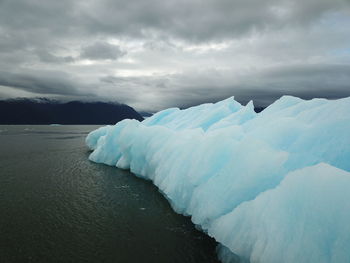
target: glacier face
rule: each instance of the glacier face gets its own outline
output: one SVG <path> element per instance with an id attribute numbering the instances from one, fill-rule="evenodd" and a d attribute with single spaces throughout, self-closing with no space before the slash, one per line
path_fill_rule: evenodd
<path id="1" fill-rule="evenodd" d="M 131 170 L 136 175 L 154 182 L 178 213 L 191 216 L 192 221 L 213 237 L 222 245 L 219 254 L 221 259 L 228 262 L 232 256 L 228 251 L 232 251 L 244 260 L 258 262 L 350 262 L 350 208 L 349 204 L 350 196 L 350 98 L 335 100 L 316 99 L 308 101 L 288 96 L 284 96 L 259 114 L 255 114 L 253 102 L 243 106 L 232 98 L 213 104 L 204 104 L 184 110 L 174 108 L 162 111 L 141 122 L 134 120 L 125 120 L 113 126 L 102 127 L 90 133 L 86 139 L 87 146 L 93 150 L 89 158 L 93 161 Z"/>

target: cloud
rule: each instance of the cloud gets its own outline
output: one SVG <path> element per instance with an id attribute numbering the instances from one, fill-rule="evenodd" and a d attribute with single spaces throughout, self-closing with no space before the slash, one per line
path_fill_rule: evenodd
<path id="1" fill-rule="evenodd" d="M 85 59 L 98 60 L 106 60 L 111 59 L 109 60 L 114 60 L 118 59 L 126 54 L 126 52 L 121 50 L 119 46 L 115 45 L 112 45 L 108 43 L 102 42 L 97 42 L 92 45 L 87 46 L 82 49 L 81 58 Z"/>
<path id="2" fill-rule="evenodd" d="M 39 50 L 36 52 L 41 62 L 48 63 L 71 63 L 75 61 L 75 60 L 76 59 L 71 56 L 57 56 L 52 54 L 45 50 Z"/>
<path id="3" fill-rule="evenodd" d="M 347 0 L 309 0 L 305 1 L 295 0 L 268 0 L 264 1 L 256 0 L 208 0 L 204 1 L 196 0 L 165 1 L 157 0 L 144 1 L 140 0 L 129 1 L 115 0 L 105 0 L 101 1 L 92 1 L 93 8 L 87 11 L 89 29 L 110 34 L 121 34 L 134 37 L 147 38 L 151 36 L 159 36 L 163 38 L 178 38 L 189 41 L 216 41 L 244 35 L 263 30 L 277 29 L 289 26 L 305 26 L 321 18 L 326 14 L 342 10 L 348 6 Z"/>
<path id="4" fill-rule="evenodd" d="M 63 97 L 91 98 L 105 100 L 116 100 L 144 110 L 154 111 L 173 106 L 186 107 L 200 103 L 214 101 L 233 95 L 244 103 L 253 98 L 257 104 L 265 105 L 284 94 L 296 95 L 305 98 L 320 97 L 335 98 L 349 96 L 350 34 L 350 3 L 346 0 L 249 0 L 171 0 L 167 1 L 155 0 L 73 0 L 50 1 L 36 0 L 0 0 L 0 97 L 13 96 L 19 94 L 57 95 Z"/>
<path id="5" fill-rule="evenodd" d="M 130 77 L 105 76 L 100 80 L 111 89 L 118 89 L 117 96 L 141 109 L 150 111 L 162 109 L 166 107 L 178 107 L 183 108 L 202 103 L 218 101 L 227 97 L 234 96 L 239 101 L 243 103 L 254 100 L 256 106 L 266 106 L 274 101 L 284 95 L 291 95 L 300 97 L 305 99 L 318 98 L 324 98 L 335 99 L 350 96 L 350 65 L 342 65 L 324 64 L 314 65 L 297 64 L 290 66 L 266 68 L 265 70 L 258 72 L 246 72 L 244 75 L 236 76 L 234 72 L 227 70 L 212 72 L 208 71 L 204 72 L 184 72 L 181 74 L 175 74 L 152 76 Z"/>
<path id="6" fill-rule="evenodd" d="M 63 72 L 45 71 L 29 71 L 29 70 L 24 73 L 22 72 L 16 73 L 10 72 L 0 71 L 0 86 L 4 86 L 21 90 L 28 92 L 39 94 L 69 95 L 87 95 L 83 90 L 78 89 L 81 88 L 81 84 L 72 78 L 67 74 Z"/>

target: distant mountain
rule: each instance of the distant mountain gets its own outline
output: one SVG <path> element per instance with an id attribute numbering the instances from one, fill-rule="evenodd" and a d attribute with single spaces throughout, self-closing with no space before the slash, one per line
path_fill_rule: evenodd
<path id="1" fill-rule="evenodd" d="M 150 117 L 154 114 L 152 113 L 147 112 L 141 111 L 143 112 L 139 112 L 139 113 L 143 118 Z"/>
<path id="2" fill-rule="evenodd" d="M 254 110 L 256 113 L 259 113 L 263 111 L 266 107 L 255 107 Z"/>
<path id="3" fill-rule="evenodd" d="M 12 99 L 8 100 L 0 100 L 0 124 L 114 124 L 124 119 L 132 119 L 143 120 L 142 116 L 129 106 L 122 104 L 99 102 L 89 102 L 73 101 L 64 103 L 53 100 L 45 99 Z"/>

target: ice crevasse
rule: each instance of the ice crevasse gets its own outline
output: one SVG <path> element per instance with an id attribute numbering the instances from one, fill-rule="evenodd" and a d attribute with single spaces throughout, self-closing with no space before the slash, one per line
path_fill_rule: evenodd
<path id="1" fill-rule="evenodd" d="M 169 201 L 176 212 L 191 216 L 192 221 L 220 243 L 219 258 L 224 262 L 230 262 L 235 253 L 242 262 L 291 263 L 337 263 L 350 262 L 350 98 L 336 100 L 316 99 L 306 101 L 295 97 L 284 96 L 258 114 L 254 112 L 253 102 L 243 106 L 232 97 L 214 104 L 205 104 L 183 110 L 173 108 L 162 111 L 143 121 L 125 120 L 113 126 L 105 126 L 90 133 L 86 139 L 87 146 L 93 151 L 89 157 L 92 161 L 131 170 L 135 175 L 152 181 Z"/>

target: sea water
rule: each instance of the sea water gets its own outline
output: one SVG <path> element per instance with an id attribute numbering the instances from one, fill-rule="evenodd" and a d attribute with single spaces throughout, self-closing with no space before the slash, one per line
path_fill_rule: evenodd
<path id="1" fill-rule="evenodd" d="M 196 229 L 189 219 L 173 212 L 167 201 L 150 182 L 137 178 L 126 171 L 100 164 L 96 164 L 88 160 L 89 152 L 84 142 L 86 135 L 99 126 L 0 126 L 0 262 L 123 262 L 217 262 L 215 251 L 215 241 Z"/>

